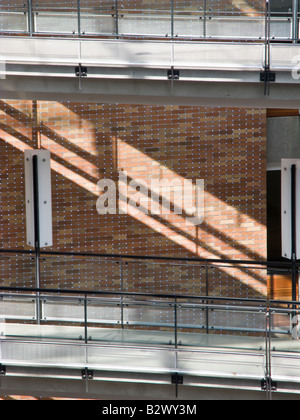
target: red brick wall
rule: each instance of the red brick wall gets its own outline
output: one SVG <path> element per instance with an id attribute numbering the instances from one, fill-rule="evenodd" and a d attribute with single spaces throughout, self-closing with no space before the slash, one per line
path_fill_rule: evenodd
<path id="1" fill-rule="evenodd" d="M 265 111 L 257 110 L 172 106 L 144 106 L 41 102 L 36 105 L 23 101 L 0 101 L 0 147 L 1 177 L 0 190 L 2 205 L 0 224 L 0 247 L 7 249 L 25 249 L 23 157 L 22 150 L 27 147 L 36 147 L 39 141 L 42 147 L 51 151 L 52 164 L 54 233 L 54 250 L 115 254 L 257 260 L 266 259 L 266 170 Z M 138 178 L 149 184 L 153 178 L 162 179 L 174 176 L 190 180 L 205 179 L 205 219 L 199 227 L 187 224 L 184 215 L 146 215 L 140 212 L 136 215 L 99 215 L 95 209 L 98 196 L 97 182 L 104 178 L 117 180 L 119 170 L 126 171 L 131 180 Z M 139 270 L 126 268 L 128 289 L 145 288 L 142 290 L 169 290 L 175 287 L 188 292 L 203 292 L 203 282 L 192 266 L 180 268 L 177 277 L 173 266 L 153 266 L 145 275 L 145 266 Z M 248 272 L 225 269 L 214 273 L 210 285 L 212 291 L 245 294 L 251 289 L 255 296 L 265 293 L 265 278 L 261 275 L 250 276 Z M 80 263 L 67 266 L 62 261 L 65 284 L 90 285 L 93 277 Z M 107 289 L 114 281 L 113 269 L 108 262 L 101 265 L 92 261 L 93 270 L 99 274 L 102 269 Z M 53 282 L 53 270 L 58 261 L 46 260 L 45 282 Z M 167 278 L 168 271 L 173 270 L 172 281 L 168 284 L 159 278 Z"/>

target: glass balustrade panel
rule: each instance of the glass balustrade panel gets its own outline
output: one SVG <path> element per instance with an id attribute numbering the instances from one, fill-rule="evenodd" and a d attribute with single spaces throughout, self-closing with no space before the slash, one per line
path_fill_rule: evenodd
<path id="1" fill-rule="evenodd" d="M 207 0 L 206 3 L 205 17 L 206 27 L 206 37 L 210 39 L 251 39 L 255 40 L 263 39 L 265 35 L 265 2 L 261 0 L 237 1 L 213 0 Z"/>
<path id="2" fill-rule="evenodd" d="M 172 36 L 171 9 L 171 0 L 169 0 L 162 2 L 158 0 L 118 0 L 118 32 L 120 35 L 141 36 L 151 37 L 168 38 Z"/>
<path id="3" fill-rule="evenodd" d="M 73 35 L 78 35 L 78 15 L 77 0 L 45 0 L 41 1 L 37 0 L 32 0 L 32 11 L 34 32 L 42 34 L 50 34 Z"/>
<path id="4" fill-rule="evenodd" d="M 28 30 L 28 14 L 27 3 L 23 0 L 15 0 L 12 2 L 9 0 L 3 0 L 0 4 L 0 32 L 7 33 L 12 33 L 17 32 L 26 33 Z"/>
<path id="5" fill-rule="evenodd" d="M 80 27 L 81 35 L 105 36 L 109 36 L 116 35 L 117 31 L 117 21 L 118 13 L 117 4 L 116 0 L 104 0 L 100 2 L 96 0 L 80 0 Z"/>

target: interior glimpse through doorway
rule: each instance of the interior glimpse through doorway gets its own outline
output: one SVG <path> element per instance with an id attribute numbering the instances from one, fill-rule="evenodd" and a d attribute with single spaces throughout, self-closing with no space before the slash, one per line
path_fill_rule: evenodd
<path id="1" fill-rule="evenodd" d="M 267 251 L 268 261 L 286 261 L 281 255 L 281 178 L 281 171 L 279 170 L 267 172 Z M 269 277 L 269 297 L 272 299 L 291 299 L 292 293 L 292 285 L 291 276 L 278 272 L 276 273 L 272 272 Z"/>

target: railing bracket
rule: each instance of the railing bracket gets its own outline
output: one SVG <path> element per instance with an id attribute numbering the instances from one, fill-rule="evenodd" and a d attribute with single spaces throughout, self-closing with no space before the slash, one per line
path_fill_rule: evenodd
<path id="1" fill-rule="evenodd" d="M 80 63 L 78 67 L 77 65 L 75 68 L 75 75 L 78 77 L 87 77 L 88 71 L 87 67 L 83 67 Z"/>
<path id="2" fill-rule="evenodd" d="M 172 375 L 171 380 L 172 384 L 174 384 L 176 385 L 176 389 L 175 393 L 177 399 L 178 397 L 178 385 L 183 385 L 184 381 L 183 376 L 178 374 L 179 373 L 176 373 Z"/>
<path id="3" fill-rule="evenodd" d="M 173 67 L 171 69 L 167 71 L 168 80 L 179 80 L 180 78 L 180 72 L 179 70 L 175 70 Z"/>
<path id="4" fill-rule="evenodd" d="M 82 379 L 87 379 L 92 380 L 94 377 L 94 373 L 93 371 L 86 368 L 87 369 L 83 369 L 82 372 Z"/>
<path id="5" fill-rule="evenodd" d="M 274 72 L 270 72 L 267 68 L 265 71 L 260 73 L 260 81 L 262 82 L 266 82 L 268 83 L 272 82 L 276 82 L 276 73 Z"/>
<path id="6" fill-rule="evenodd" d="M 79 90 L 83 89 L 82 88 L 82 78 L 87 77 L 88 71 L 87 67 L 83 67 L 80 63 L 78 67 L 77 65 L 75 68 L 75 76 L 79 78 Z"/>
<path id="7" fill-rule="evenodd" d="M 267 391 L 268 387 L 268 384 L 271 391 L 276 391 L 278 390 L 278 386 L 277 382 L 273 381 L 270 377 L 267 381 L 267 379 L 263 379 L 261 382 L 261 387 L 262 391 Z"/>
<path id="8" fill-rule="evenodd" d="M 5 376 L 6 374 L 6 366 L 2 365 L 0 365 L 0 374 L 1 376 Z"/>
<path id="9" fill-rule="evenodd" d="M 172 380 L 172 384 L 183 385 L 184 380 L 182 375 L 179 375 L 178 373 L 174 373 L 176 374 L 173 374 L 171 380 Z"/>

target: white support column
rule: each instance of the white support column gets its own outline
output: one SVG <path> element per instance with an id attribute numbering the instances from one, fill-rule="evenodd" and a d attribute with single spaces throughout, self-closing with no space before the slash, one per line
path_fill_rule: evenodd
<path id="1" fill-rule="evenodd" d="M 292 260 L 293 259 L 292 240 L 292 202 L 292 177 L 291 173 L 293 164 L 296 168 L 296 224 L 295 228 L 296 238 L 296 245 L 295 256 L 298 261 L 300 258 L 300 160 L 296 159 L 282 159 L 282 257 Z"/>
<path id="2" fill-rule="evenodd" d="M 51 247 L 53 244 L 52 219 L 52 208 L 51 179 L 50 152 L 42 150 L 25 150 L 25 180 L 26 202 L 26 216 L 27 238 L 27 246 L 35 247 L 37 242 L 41 248 L 47 247 Z M 37 155 L 37 179 L 34 181 L 33 157 Z M 35 214 L 35 197 L 38 201 L 38 214 Z M 36 238 L 36 223 L 38 223 L 39 238 Z M 34 185 L 35 181 L 37 186 L 37 198 L 34 193 L 35 189 Z"/>

